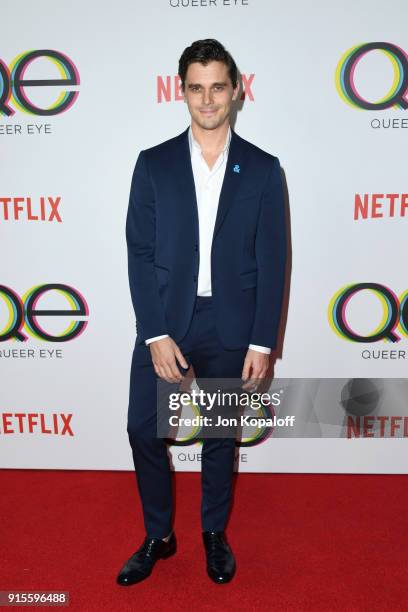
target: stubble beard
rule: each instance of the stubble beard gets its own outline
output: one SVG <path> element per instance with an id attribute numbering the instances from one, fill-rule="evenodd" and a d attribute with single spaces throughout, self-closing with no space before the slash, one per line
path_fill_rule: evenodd
<path id="1" fill-rule="evenodd" d="M 194 119 L 199 126 L 201 128 L 205 130 L 212 130 L 216 129 L 223 124 L 225 120 L 228 115 L 218 115 L 218 114 L 214 117 L 204 118 L 200 113 L 200 111 L 196 111 L 198 112 L 194 115 Z"/>

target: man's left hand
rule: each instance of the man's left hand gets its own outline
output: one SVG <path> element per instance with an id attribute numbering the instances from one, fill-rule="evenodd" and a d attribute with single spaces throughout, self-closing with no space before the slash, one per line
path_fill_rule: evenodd
<path id="1" fill-rule="evenodd" d="M 269 361 L 270 355 L 252 349 L 248 349 L 245 359 L 242 374 L 242 379 L 246 382 L 242 386 L 243 389 L 248 390 L 254 390 L 258 385 L 261 380 L 265 378 L 269 365 Z"/>

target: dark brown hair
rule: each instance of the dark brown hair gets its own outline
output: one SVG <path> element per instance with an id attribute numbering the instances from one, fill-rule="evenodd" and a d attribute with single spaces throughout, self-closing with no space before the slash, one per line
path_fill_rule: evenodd
<path id="1" fill-rule="evenodd" d="M 214 39 L 202 39 L 194 42 L 184 50 L 180 58 L 178 72 L 181 82 L 182 89 L 184 92 L 185 84 L 185 80 L 188 67 L 191 63 L 198 62 L 205 66 L 212 61 L 220 61 L 227 65 L 228 69 L 228 73 L 232 83 L 234 90 L 238 81 L 238 73 L 236 64 L 230 53 L 224 47 L 220 42 Z"/>

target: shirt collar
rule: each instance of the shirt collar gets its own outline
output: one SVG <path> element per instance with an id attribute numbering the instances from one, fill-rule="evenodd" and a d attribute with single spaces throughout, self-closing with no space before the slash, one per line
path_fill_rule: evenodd
<path id="1" fill-rule="evenodd" d="M 201 153 L 202 150 L 201 147 L 193 135 L 191 125 L 189 127 L 188 133 L 188 137 L 190 150 L 190 154 L 192 154 L 193 146 Z M 229 125 L 226 141 L 223 148 L 222 153 L 225 154 L 229 147 L 231 139 L 231 129 Z"/>

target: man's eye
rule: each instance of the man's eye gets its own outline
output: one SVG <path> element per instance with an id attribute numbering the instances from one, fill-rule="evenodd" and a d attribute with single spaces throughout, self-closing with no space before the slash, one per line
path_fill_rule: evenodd
<path id="1" fill-rule="evenodd" d="M 223 86 L 219 85 L 221 86 L 215 86 L 215 89 L 218 91 L 223 90 Z"/>

